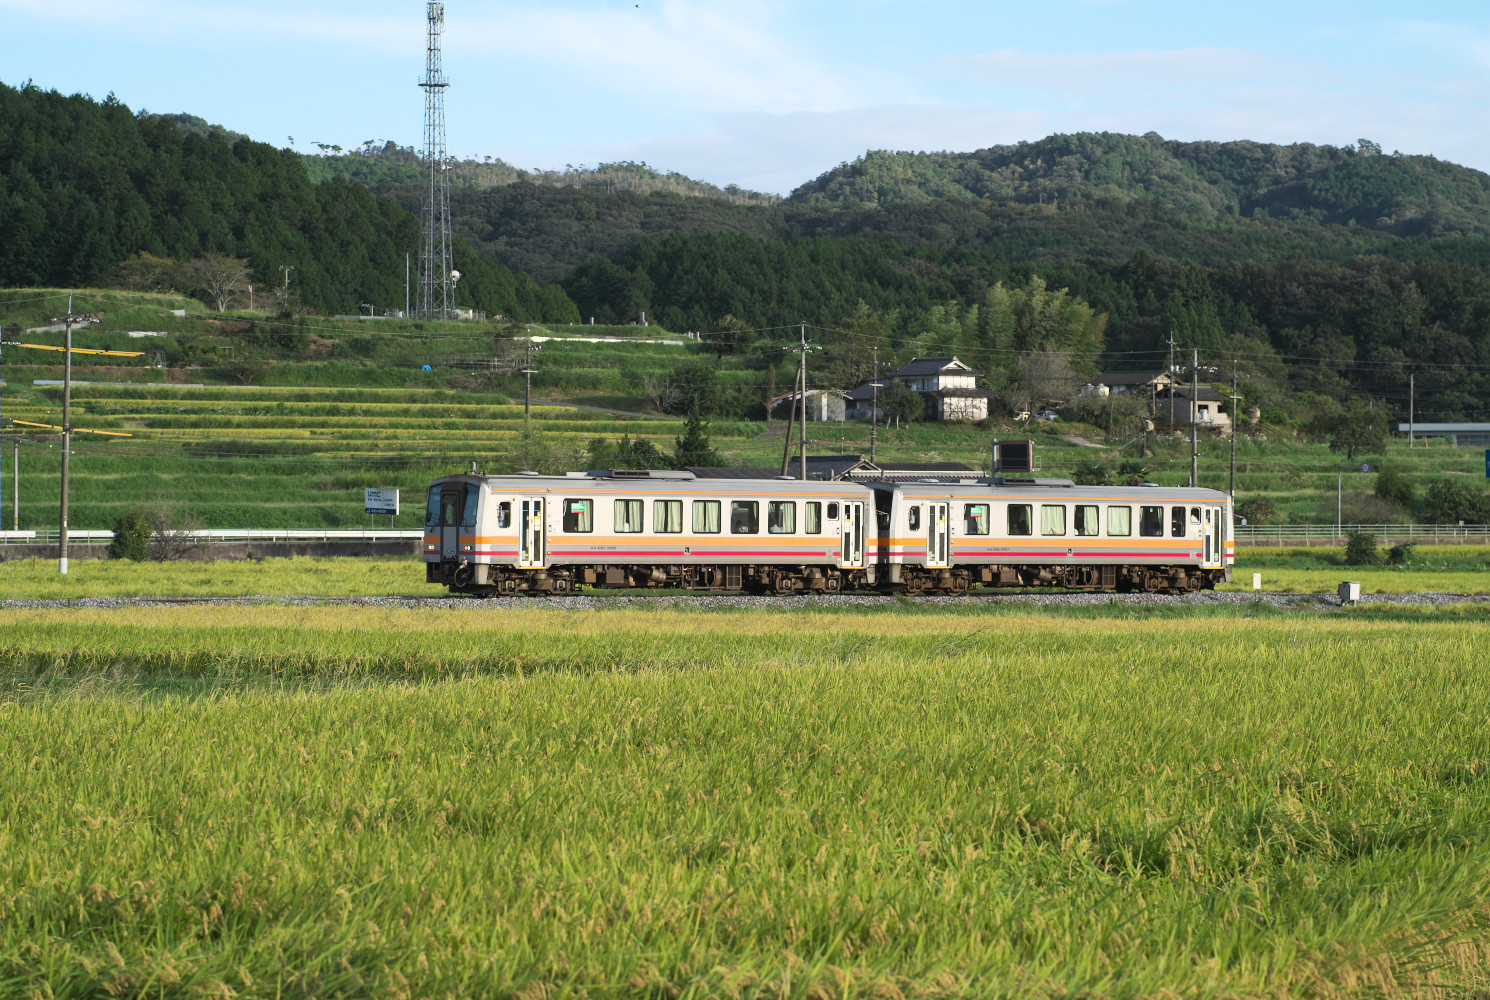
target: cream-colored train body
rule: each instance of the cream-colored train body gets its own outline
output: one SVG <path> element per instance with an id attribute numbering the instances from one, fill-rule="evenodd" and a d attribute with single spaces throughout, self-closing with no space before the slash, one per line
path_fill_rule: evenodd
<path id="1" fill-rule="evenodd" d="M 870 558 L 877 566 L 879 584 L 913 593 L 930 592 L 963 593 L 973 584 L 1008 587 L 1050 586 L 1115 591 L 1181 592 L 1208 589 L 1231 578 L 1234 549 L 1229 495 L 1208 489 L 1153 487 L 1081 487 L 1060 479 L 990 480 L 960 483 L 870 484 L 877 496 L 878 544 Z"/>
<path id="2" fill-rule="evenodd" d="M 689 473 L 616 471 L 555 477 L 458 475 L 439 479 L 430 488 L 424 547 L 428 581 L 445 584 L 453 591 L 479 595 L 564 594 L 579 586 L 742 590 L 759 593 L 836 592 L 872 585 L 873 569 L 865 565 L 874 496 L 863 486 L 850 483 L 780 480 L 697 480 Z"/>
<path id="3" fill-rule="evenodd" d="M 1117 591 L 1183 592 L 1211 588 L 1230 577 L 1234 553 L 1228 495 L 1205 489 L 1142 487 L 1077 487 L 1065 480 L 971 480 L 959 483 L 868 483 L 779 480 L 696 479 L 689 473 L 615 471 L 554 477 L 455 475 L 432 484 L 423 545 L 428 580 L 471 595 L 565 594 L 579 586 L 669 588 L 784 594 L 872 589 L 913 593 L 964 593 L 973 585 L 1004 587 L 1052 586 Z"/>

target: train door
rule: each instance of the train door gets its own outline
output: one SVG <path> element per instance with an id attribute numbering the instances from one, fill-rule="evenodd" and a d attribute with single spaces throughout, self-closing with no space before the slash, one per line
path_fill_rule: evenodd
<path id="1" fill-rule="evenodd" d="M 1222 509 L 1208 506 L 1202 509 L 1203 557 L 1202 567 L 1208 569 L 1221 568 L 1223 564 L 1224 546 L 1222 536 Z"/>
<path id="2" fill-rule="evenodd" d="M 842 533 L 842 564 L 844 568 L 862 568 L 864 564 L 865 545 L 864 504 L 855 502 L 843 503 L 843 511 L 841 523 Z"/>
<path id="3" fill-rule="evenodd" d="M 441 488 L 438 499 L 438 513 L 432 512 L 431 522 L 439 525 L 441 560 L 454 561 L 459 558 L 461 529 L 474 526 L 481 487 L 473 484 L 456 482 L 446 484 Z"/>
<path id="4" fill-rule="evenodd" d="M 949 503 L 932 503 L 927 505 L 927 535 L 926 568 L 946 568 L 949 564 L 950 530 Z"/>
<path id="5" fill-rule="evenodd" d="M 519 560 L 518 564 L 520 568 L 541 568 L 545 565 L 546 545 L 546 525 L 544 513 L 544 500 L 540 498 L 522 498 L 519 503 L 520 516 L 519 529 L 520 533 Z"/>

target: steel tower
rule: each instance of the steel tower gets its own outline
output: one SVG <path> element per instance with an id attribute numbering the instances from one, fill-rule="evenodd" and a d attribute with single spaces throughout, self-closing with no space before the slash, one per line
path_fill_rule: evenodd
<path id="1" fill-rule="evenodd" d="M 427 57 L 426 78 L 419 86 L 425 91 L 424 150 L 426 173 L 422 210 L 419 291 L 417 314 L 425 318 L 449 318 L 453 313 L 453 291 L 444 93 L 449 84 L 444 78 L 441 62 L 441 39 L 444 29 L 444 2 L 428 2 L 427 7 Z"/>

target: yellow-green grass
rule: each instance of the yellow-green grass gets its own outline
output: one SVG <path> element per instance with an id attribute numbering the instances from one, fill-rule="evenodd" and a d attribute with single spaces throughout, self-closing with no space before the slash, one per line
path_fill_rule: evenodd
<path id="1" fill-rule="evenodd" d="M 1233 583 L 1220 586 L 1223 591 L 1252 591 L 1254 573 L 1262 573 L 1262 591 L 1293 593 L 1333 593 L 1342 581 L 1360 582 L 1364 593 L 1433 593 L 1490 594 L 1490 547 L 1463 545 L 1416 545 L 1406 565 L 1354 566 L 1344 565 L 1343 547 L 1287 547 L 1244 546 L 1239 549 Z"/>
<path id="2" fill-rule="evenodd" d="M 66 576 L 59 573 L 57 560 L 36 558 L 0 563 L 0 600 L 68 599 L 92 597 L 146 597 L 333 596 L 444 595 L 447 589 L 424 582 L 424 564 L 413 556 L 321 558 L 303 557 L 232 561 L 154 563 L 123 560 L 71 560 Z"/>
<path id="3" fill-rule="evenodd" d="M 954 612 L 740 614 L 653 610 L 576 613 L 525 605 L 438 612 L 276 607 L 10 611 L 0 641 L 0 992 L 21 996 L 674 996 L 1419 996 L 1434 983 L 1464 994 L 1486 985 L 1490 734 L 1482 724 L 1490 680 L 1479 666 L 1484 620 L 1436 613 L 1396 622 L 1367 614 L 1145 621 L 1114 612 L 1090 621 L 1009 612 L 992 623 Z"/>

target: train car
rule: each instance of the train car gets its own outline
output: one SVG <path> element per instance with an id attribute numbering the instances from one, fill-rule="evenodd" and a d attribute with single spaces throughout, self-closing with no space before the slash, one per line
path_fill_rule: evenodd
<path id="1" fill-rule="evenodd" d="M 1070 480 L 1000 478 L 950 483 L 875 483 L 877 531 L 872 559 L 878 566 L 877 582 L 882 589 L 960 594 L 975 584 L 1000 587 L 1052 586 L 1078 589 L 1180 593 L 1212 588 L 1230 578 L 1235 555 L 1230 497 L 1222 492 L 1199 488 L 1121 487 L 1077 487 Z"/>
<path id="2" fill-rule="evenodd" d="M 430 488 L 423 546 L 427 581 L 446 585 L 453 592 L 477 595 L 564 594 L 579 586 L 741 590 L 758 593 L 836 592 L 873 585 L 876 568 L 867 560 L 873 493 L 858 483 L 784 480 L 698 480 L 689 472 L 615 470 L 557 476 L 453 475 L 435 481 Z"/>

